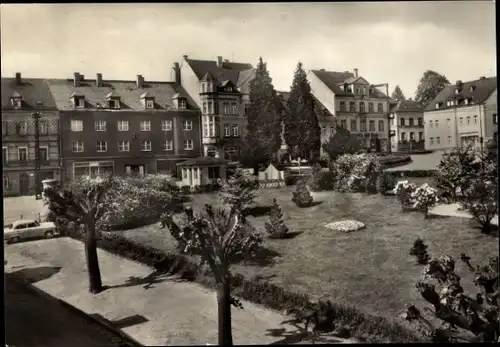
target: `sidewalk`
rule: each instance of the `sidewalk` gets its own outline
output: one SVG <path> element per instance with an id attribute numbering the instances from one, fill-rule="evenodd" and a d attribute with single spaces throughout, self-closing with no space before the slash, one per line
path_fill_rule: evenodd
<path id="1" fill-rule="evenodd" d="M 99 315 L 119 326 L 122 332 L 144 345 L 194 345 L 217 344 L 217 305 L 215 293 L 199 285 L 164 276 L 152 276 L 153 269 L 138 263 L 111 254 L 101 249 L 98 253 L 103 284 L 112 287 L 97 295 L 89 294 L 84 248 L 81 242 L 68 238 L 55 239 L 9 245 L 5 249 L 5 259 L 9 262 L 5 267 L 5 273 L 19 273 L 40 290 L 69 304 L 90 315 Z M 289 343 L 293 336 L 302 335 L 295 326 L 280 323 L 290 318 L 277 312 L 243 301 L 244 310 L 232 308 L 233 338 L 235 344 L 256 344 Z M 329 343 L 353 343 L 353 340 L 344 340 L 328 336 Z M 57 268 L 59 271 L 44 274 L 38 273 L 37 269 Z M 298 338 L 295 342 L 306 342 Z"/>
<path id="2" fill-rule="evenodd" d="M 431 214 L 445 216 L 457 217 L 466 218 L 472 218 L 472 217 L 468 212 L 464 211 L 458 211 L 459 205 L 458 203 L 454 203 L 452 204 L 444 204 L 438 205 L 433 209 L 429 212 Z M 498 216 L 496 216 L 492 219 L 491 224 L 494 225 L 498 226 Z"/>

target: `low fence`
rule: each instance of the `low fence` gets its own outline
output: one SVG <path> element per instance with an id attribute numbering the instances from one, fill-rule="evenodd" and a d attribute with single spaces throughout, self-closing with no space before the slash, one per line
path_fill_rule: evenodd
<path id="1" fill-rule="evenodd" d="M 277 179 L 273 180 L 259 180 L 259 187 L 260 189 L 267 188 L 279 188 L 287 186 L 285 180 Z"/>

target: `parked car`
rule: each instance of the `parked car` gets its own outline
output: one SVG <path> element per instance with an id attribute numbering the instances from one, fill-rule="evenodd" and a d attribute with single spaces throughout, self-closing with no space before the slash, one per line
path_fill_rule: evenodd
<path id="1" fill-rule="evenodd" d="M 59 234 L 56 225 L 52 222 L 45 222 L 39 223 L 38 221 L 26 219 L 22 219 L 14 222 L 4 227 L 4 241 L 8 243 L 14 243 L 26 239 L 45 237 L 46 238 L 51 238 Z"/>

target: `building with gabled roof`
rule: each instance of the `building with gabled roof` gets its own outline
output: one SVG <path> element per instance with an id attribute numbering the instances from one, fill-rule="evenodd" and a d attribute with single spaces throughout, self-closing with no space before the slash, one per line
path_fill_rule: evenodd
<path id="1" fill-rule="evenodd" d="M 36 150 L 34 113 L 39 113 L 39 144 L 40 166 L 38 182 L 40 188 L 42 180 L 51 178 L 60 179 L 60 160 L 58 113 L 55 102 L 44 79 L 34 78 L 25 78 L 18 72 L 13 78 L 1 77 L 2 124 L 3 168 L 3 188 L 4 196 L 27 195 L 34 194 L 37 186 L 35 171 L 36 167 L 35 156 Z"/>
<path id="2" fill-rule="evenodd" d="M 87 79 L 77 71 L 71 79 L 48 79 L 47 84 L 59 111 L 61 134 L 62 161 L 64 169 L 63 180 L 70 180 L 82 175 L 94 175 L 112 173 L 119 175 L 136 173 L 143 174 L 163 172 L 177 175 L 177 163 L 201 155 L 200 138 L 200 112 L 196 103 L 182 87 L 174 82 L 146 81 L 142 75 L 137 75 L 136 80 L 104 80 L 102 74 L 98 73 L 95 79 Z"/>
<path id="3" fill-rule="evenodd" d="M 358 74 L 358 68 L 351 72 L 326 71 L 325 69 L 307 71 L 307 77 L 310 84 L 312 93 L 321 105 L 329 112 L 319 119 L 322 130 L 322 141 L 328 139 L 335 129 L 337 125 L 344 128 L 359 137 L 360 141 L 367 149 L 377 151 L 389 151 L 389 126 L 388 121 L 392 99 L 388 95 L 388 83 L 372 85 L 363 77 Z"/>
<path id="4" fill-rule="evenodd" d="M 425 108 L 424 115 L 425 148 L 430 150 L 455 148 L 470 145 L 477 149 L 481 149 L 489 141 L 497 142 L 497 77 L 481 77 L 476 80 L 464 82 L 459 80 L 453 85 L 446 86 Z"/>
<path id="5" fill-rule="evenodd" d="M 424 122 L 423 114 L 424 110 L 424 106 L 414 101 L 411 99 L 397 101 L 391 109 L 390 120 L 391 142 L 391 150 L 394 151 L 403 152 L 421 150 L 425 149 Z"/>
<path id="6" fill-rule="evenodd" d="M 173 69 L 176 83 L 180 84 L 201 110 L 202 137 L 203 155 L 217 157 L 236 161 L 240 150 L 240 139 L 244 135 L 246 120 L 246 108 L 249 102 L 249 83 L 253 78 L 255 71 L 252 65 L 247 63 L 236 63 L 219 56 L 216 61 L 192 59 L 185 55 L 180 63 L 175 63 Z"/>

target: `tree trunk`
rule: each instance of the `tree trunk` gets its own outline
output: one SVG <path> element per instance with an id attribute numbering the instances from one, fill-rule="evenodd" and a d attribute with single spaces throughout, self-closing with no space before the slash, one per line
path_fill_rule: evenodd
<path id="1" fill-rule="evenodd" d="M 232 332 L 231 321 L 231 311 L 230 288 L 230 281 L 229 276 L 226 276 L 224 283 L 220 283 L 217 294 L 218 308 L 218 345 L 233 346 Z"/>
<path id="2" fill-rule="evenodd" d="M 95 222 L 93 218 L 89 218 L 86 226 L 87 232 L 85 246 L 88 273 L 89 277 L 89 292 L 93 294 L 101 293 L 102 289 L 102 283 L 99 265 L 97 251 L 97 244 L 95 234 Z"/>
<path id="3" fill-rule="evenodd" d="M 488 223 L 483 223 L 481 227 L 481 233 L 488 234 L 492 233 L 491 232 L 491 229 L 490 222 L 486 222 Z"/>

